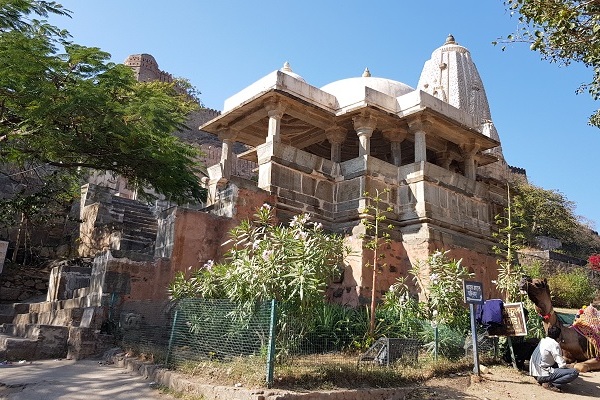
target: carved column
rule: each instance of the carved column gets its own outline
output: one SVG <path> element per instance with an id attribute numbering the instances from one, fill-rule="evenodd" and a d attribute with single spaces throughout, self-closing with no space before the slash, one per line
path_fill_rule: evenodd
<path id="1" fill-rule="evenodd" d="M 353 117 L 354 128 L 356 132 L 359 139 L 359 157 L 366 155 L 370 155 L 370 138 L 376 126 L 377 119 L 367 113 L 363 113 L 363 114 Z"/>
<path id="2" fill-rule="evenodd" d="M 415 139 L 414 146 L 415 158 L 415 162 L 427 161 L 426 154 L 426 136 L 428 132 L 431 128 L 431 122 L 423 118 L 418 118 L 408 122 L 410 130 L 414 133 Z"/>
<path id="3" fill-rule="evenodd" d="M 223 141 L 222 148 L 220 164 L 221 165 L 222 177 L 226 179 L 230 179 L 232 170 L 233 154 L 232 147 L 237 135 L 237 132 L 230 128 L 226 128 L 218 132 L 219 139 Z"/>
<path id="4" fill-rule="evenodd" d="M 335 126 L 330 128 L 326 129 L 325 133 L 327 138 L 331 145 L 331 161 L 338 163 L 341 162 L 341 148 L 342 144 L 345 140 L 347 135 L 347 130 L 339 126 Z"/>
<path id="5" fill-rule="evenodd" d="M 467 178 L 475 180 L 476 178 L 476 168 L 475 155 L 479 150 L 480 146 L 473 142 L 466 144 L 460 146 L 463 153 L 464 159 L 464 174 Z"/>
<path id="6" fill-rule="evenodd" d="M 266 142 L 272 142 L 276 143 L 280 142 L 280 131 L 281 119 L 284 113 L 285 107 L 281 102 L 272 100 L 265 103 L 265 108 L 269 117 L 268 132 Z"/>
<path id="7" fill-rule="evenodd" d="M 390 142 L 392 158 L 392 163 L 396 166 L 401 166 L 401 143 L 406 139 L 407 133 L 405 130 L 398 128 L 392 128 L 390 129 L 383 130 L 383 136 Z"/>

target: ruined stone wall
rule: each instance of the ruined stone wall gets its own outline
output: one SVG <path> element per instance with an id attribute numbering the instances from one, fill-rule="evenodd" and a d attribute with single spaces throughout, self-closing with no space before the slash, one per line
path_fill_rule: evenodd
<path id="1" fill-rule="evenodd" d="M 135 74 L 138 81 L 143 82 L 157 81 L 166 82 L 172 82 L 173 78 L 171 74 L 160 70 L 156 61 L 152 55 L 146 54 L 137 54 L 135 55 L 131 55 L 125 60 L 124 65 L 131 67 Z"/>
<path id="2" fill-rule="evenodd" d="M 7 263 L 3 271 L 0 275 L 0 303 L 18 302 L 33 298 L 45 298 L 48 289 L 49 279 L 49 270 L 45 268 L 43 269 L 11 264 Z"/>

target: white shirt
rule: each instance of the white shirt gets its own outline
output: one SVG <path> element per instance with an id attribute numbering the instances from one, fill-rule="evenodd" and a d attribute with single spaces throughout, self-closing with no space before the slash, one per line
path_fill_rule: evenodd
<path id="1" fill-rule="evenodd" d="M 534 351 L 531 357 L 529 367 L 529 372 L 531 376 L 548 376 L 555 370 L 551 367 L 556 363 L 559 368 L 566 368 L 566 362 L 563 358 L 559 343 L 551 338 L 547 337 L 542 339 Z"/>

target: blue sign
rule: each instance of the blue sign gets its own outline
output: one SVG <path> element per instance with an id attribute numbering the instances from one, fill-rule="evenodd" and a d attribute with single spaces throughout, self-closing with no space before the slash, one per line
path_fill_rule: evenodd
<path id="1" fill-rule="evenodd" d="M 483 286 L 481 282 L 469 281 L 463 281 L 464 299 L 465 303 L 470 304 L 484 304 L 483 295 Z"/>

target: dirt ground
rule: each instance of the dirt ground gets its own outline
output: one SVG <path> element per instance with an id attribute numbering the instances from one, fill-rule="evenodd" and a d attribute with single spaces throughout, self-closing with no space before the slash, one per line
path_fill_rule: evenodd
<path id="1" fill-rule="evenodd" d="M 584 373 L 571 383 L 564 386 L 562 393 L 552 392 L 541 387 L 534 379 L 523 372 L 505 366 L 491 366 L 488 374 L 482 374 L 480 379 L 473 375 L 467 374 L 456 375 L 446 378 L 436 378 L 428 381 L 423 385 L 418 387 L 404 398 L 408 400 L 429 399 L 502 400 L 561 399 L 568 400 L 600 398 L 600 371 Z"/>

